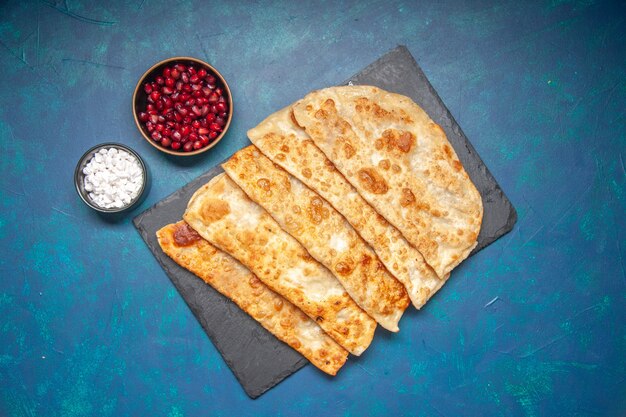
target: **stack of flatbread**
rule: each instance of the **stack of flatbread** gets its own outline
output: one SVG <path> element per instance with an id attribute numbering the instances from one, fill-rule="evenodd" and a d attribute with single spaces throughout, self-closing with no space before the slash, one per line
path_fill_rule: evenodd
<path id="1" fill-rule="evenodd" d="M 410 302 L 419 310 L 447 280 L 451 270 L 464 260 L 476 245 L 483 214 L 482 200 L 441 128 L 412 99 L 369 86 L 345 86 L 314 91 L 293 105 L 274 113 L 247 133 L 253 145 L 236 152 L 223 166 L 225 173 L 218 175 L 192 195 L 182 222 L 165 226 L 156 234 L 165 253 L 237 304 L 271 333 L 310 360 L 319 369 L 334 376 L 350 354 L 359 355 L 371 344 L 377 323 L 391 332 L 398 332 L 398 323 Z"/>

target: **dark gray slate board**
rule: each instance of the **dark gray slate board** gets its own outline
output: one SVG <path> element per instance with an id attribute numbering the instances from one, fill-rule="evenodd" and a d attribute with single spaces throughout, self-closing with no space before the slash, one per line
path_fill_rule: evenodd
<path id="1" fill-rule="evenodd" d="M 214 176 L 223 172 L 218 165 L 136 217 L 133 222 L 146 243 L 202 326 L 250 398 L 256 398 L 307 364 L 306 359 L 274 337 L 232 303 L 192 274 L 176 264 L 161 251 L 155 236 L 156 231 L 165 225 L 181 219 L 188 201 L 194 192 Z M 482 196 L 484 205 L 483 223 L 475 253 L 511 230 L 517 218 L 515 210 L 452 116 L 426 78 L 406 47 L 399 46 L 382 57 L 346 82 L 375 85 L 384 89 L 409 96 L 426 110 L 433 119 L 442 126 L 459 157 Z"/>

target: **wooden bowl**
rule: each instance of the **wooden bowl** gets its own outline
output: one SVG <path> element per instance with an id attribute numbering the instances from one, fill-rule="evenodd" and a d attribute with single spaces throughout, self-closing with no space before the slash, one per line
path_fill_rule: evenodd
<path id="1" fill-rule="evenodd" d="M 190 57 L 174 57 L 160 61 L 147 70 L 139 80 L 133 93 L 132 104 L 133 115 L 136 126 L 145 140 L 160 151 L 169 154 L 177 156 L 193 156 L 207 151 L 213 147 L 222 140 L 229 128 L 234 112 L 232 95 L 228 84 L 222 75 L 213 67 L 209 64 L 196 58 Z M 215 77 L 217 81 L 217 86 L 222 88 L 228 107 L 228 116 L 222 131 L 213 141 L 203 148 L 189 152 L 167 148 L 163 147 L 152 139 L 149 133 L 138 117 L 139 113 L 145 111 L 147 104 L 148 95 L 143 88 L 144 83 L 148 81 L 152 82 L 157 76 L 161 75 L 164 68 L 178 63 L 188 65 L 192 64 L 197 67 L 203 67 L 207 72 Z"/>

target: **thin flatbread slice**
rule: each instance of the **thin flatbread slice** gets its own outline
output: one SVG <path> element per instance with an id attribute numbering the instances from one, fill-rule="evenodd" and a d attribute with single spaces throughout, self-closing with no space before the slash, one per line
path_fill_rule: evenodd
<path id="1" fill-rule="evenodd" d="M 270 289 L 245 267 L 233 258 L 211 245 L 183 221 L 167 225 L 156 232 L 159 244 L 165 253 L 181 266 L 192 272 L 216 290 L 231 300 L 272 334 L 308 359 L 312 364 L 324 372 L 334 376 L 347 360 L 348 352 L 340 346 L 321 329 L 317 324 L 291 303 Z"/>
<path id="2" fill-rule="evenodd" d="M 198 190 L 191 198 L 183 219 L 204 238 L 239 261 L 269 287 L 290 301 L 310 317 L 339 344 L 354 355 L 360 355 L 371 343 L 377 323 L 363 311 L 349 296 L 336 278 L 325 268 L 312 258 L 302 246 L 278 225 L 268 213 L 248 198 L 242 190 L 225 174 L 220 174 Z"/>
<path id="3" fill-rule="evenodd" d="M 248 137 L 257 148 L 273 161 L 316 192 L 333 206 L 354 228 L 374 250 L 383 264 L 405 287 L 414 306 L 419 309 L 442 287 L 449 274 L 441 280 L 426 263 L 419 251 L 409 244 L 399 231 L 375 211 L 343 176 L 313 142 L 306 132 L 293 121 L 291 105 L 271 115 L 254 128 L 248 131 Z"/>
<path id="4" fill-rule="evenodd" d="M 477 243 L 483 213 L 481 197 L 466 172 L 440 126 L 433 122 L 425 112 L 408 97 L 392 93 L 370 86 L 347 86 L 328 88 L 311 93 L 293 106 L 295 119 L 344 176 L 373 207 L 400 231 L 411 244 L 417 248 L 439 277 L 443 277 L 468 256 Z"/>
<path id="5" fill-rule="evenodd" d="M 228 176 L 255 202 L 265 209 L 283 229 L 293 236 L 315 259 L 331 271 L 360 307 L 386 329 L 395 332 L 399 330 L 398 323 L 409 303 L 409 299 L 404 286 L 390 274 L 374 253 L 345 219 L 329 204 L 300 181 L 276 165 L 259 151 L 255 146 L 251 145 L 237 152 L 226 162 L 222 165 Z"/>

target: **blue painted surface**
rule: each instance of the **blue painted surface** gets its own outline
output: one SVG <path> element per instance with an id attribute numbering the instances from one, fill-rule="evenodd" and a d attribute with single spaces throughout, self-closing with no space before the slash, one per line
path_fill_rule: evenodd
<path id="1" fill-rule="evenodd" d="M 292 4 L 165 2 L 138 0 L 131 2 L 3 2 L 0 11 L 0 416 L 162 415 L 173 416 L 287 415 L 517 415 L 626 415 L 626 168 L 626 10 L 623 2 L 592 1 L 500 2 L 407 2 Z M 406 44 L 518 210 L 520 220 L 512 232 L 465 263 L 423 311 L 407 313 L 396 336 L 379 331 L 371 348 L 332 379 L 308 366 L 254 402 L 245 394 L 133 228 L 131 218 L 248 143 L 244 133 L 270 113 L 315 88 L 339 83 L 397 44 Z M 237 112 L 227 138 L 206 156 L 190 162 L 168 159 L 142 140 L 133 124 L 129 103 L 136 79 L 154 62 L 178 54 L 207 59 L 224 73 L 233 89 Z M 152 188 L 143 205 L 118 222 L 107 222 L 79 202 L 71 180 L 76 160 L 91 145 L 111 140 L 128 144 L 143 155 L 153 174 Z"/>

